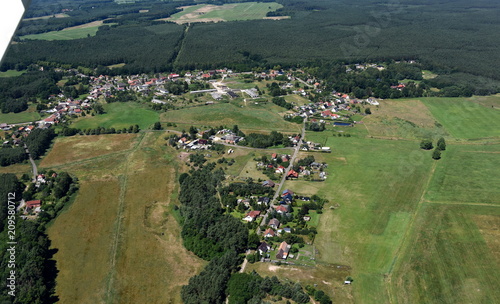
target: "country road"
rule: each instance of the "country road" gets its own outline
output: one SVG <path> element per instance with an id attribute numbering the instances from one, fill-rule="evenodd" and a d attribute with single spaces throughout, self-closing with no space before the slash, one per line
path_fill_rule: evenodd
<path id="1" fill-rule="evenodd" d="M 292 168 L 301 146 L 304 138 L 305 136 L 305 126 L 307 118 L 306 118 L 303 123 L 302 129 L 301 132 L 301 137 L 294 150 L 294 152 L 289 165 L 286 169 L 284 174 L 283 174 L 282 178 L 270 203 L 269 209 L 263 217 L 259 229 L 257 229 L 257 234 L 261 233 L 260 228 L 260 227 L 264 227 L 266 224 L 267 217 L 269 213 L 273 208 L 274 206 L 274 202 L 276 201 L 280 194 L 287 175 L 288 173 Z"/>
<path id="2" fill-rule="evenodd" d="M 33 177 L 33 182 L 36 182 L 37 174 L 38 176 L 38 171 L 37 166 L 32 157 L 30 153 L 26 144 L 24 142 L 24 146 L 25 150 L 29 157 L 30 163 L 31 161 Z"/>

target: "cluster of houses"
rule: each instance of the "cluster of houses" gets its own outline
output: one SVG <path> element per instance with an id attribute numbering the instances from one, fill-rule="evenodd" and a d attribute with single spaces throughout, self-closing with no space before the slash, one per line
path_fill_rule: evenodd
<path id="1" fill-rule="evenodd" d="M 186 137 L 183 137 L 178 140 L 178 147 L 183 149 L 196 150 L 209 150 L 212 145 L 208 143 L 208 140 L 202 138 L 198 139 L 191 140 Z"/>
<path id="2" fill-rule="evenodd" d="M 214 142 L 223 142 L 229 144 L 236 144 L 245 139 L 244 138 L 244 137 L 239 136 L 236 134 L 231 130 L 227 129 L 222 129 L 224 130 L 219 130 L 216 134 L 209 137 L 209 139 L 213 141 Z"/>

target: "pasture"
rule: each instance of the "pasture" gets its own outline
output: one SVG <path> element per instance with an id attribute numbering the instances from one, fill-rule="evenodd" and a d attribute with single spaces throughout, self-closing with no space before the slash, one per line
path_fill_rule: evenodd
<path id="1" fill-rule="evenodd" d="M 500 205 L 500 172 L 499 168 L 500 158 L 500 145 L 447 145 L 447 149 L 442 154 L 442 159 L 437 162 L 437 167 L 425 198 L 431 202 L 465 203 L 476 204 L 487 204 Z"/>
<path id="2" fill-rule="evenodd" d="M 99 126 L 107 128 L 113 127 L 117 129 L 120 128 L 127 128 L 131 125 L 138 124 L 141 129 L 147 129 L 157 121 L 159 121 L 159 114 L 156 112 L 148 108 L 147 106 L 132 102 L 123 103 L 115 102 L 117 103 L 105 104 L 103 106 L 105 113 L 91 117 L 83 117 L 73 123 L 71 127 L 82 129 L 91 128 L 95 128 Z"/>
<path id="3" fill-rule="evenodd" d="M 423 207 L 415 223 L 407 249 L 403 253 L 390 281 L 390 285 L 393 303 L 465 303 L 469 304 L 482 303 L 500 303 L 500 292 L 498 288 L 500 284 L 500 254 L 499 238 L 500 218 L 500 208 L 496 207 L 470 206 L 457 206 L 445 204 L 428 204 Z"/>
<path id="4" fill-rule="evenodd" d="M 186 126 L 186 131 L 191 125 L 214 126 L 224 125 L 230 127 L 237 125 L 244 131 L 264 131 L 269 132 L 273 130 L 285 132 L 298 132 L 300 129 L 300 125 L 284 121 L 277 111 L 283 109 L 271 104 L 250 104 L 246 107 L 236 105 L 228 103 L 223 103 L 206 106 L 196 107 L 166 112 L 161 114 L 161 121 L 175 123 L 178 125 Z"/>
<path id="5" fill-rule="evenodd" d="M 27 71 L 25 70 L 20 71 L 14 70 L 8 70 L 4 72 L 0 72 L 0 77 L 12 77 L 19 76 L 25 73 Z"/>
<path id="6" fill-rule="evenodd" d="M 89 36 L 95 36 L 100 26 L 103 25 L 103 21 L 102 20 L 76 26 L 69 27 L 59 31 L 52 31 L 44 33 L 21 36 L 20 38 L 23 40 L 29 39 L 36 40 L 71 40 L 75 39 L 86 38 Z"/>
<path id="7" fill-rule="evenodd" d="M 11 124 L 17 123 L 34 122 L 39 120 L 43 117 L 36 110 L 36 109 L 33 105 L 32 107 L 25 111 L 17 113 L 0 113 L 0 123 L 4 123 Z"/>
<path id="8" fill-rule="evenodd" d="M 500 137 L 500 112 L 493 106 L 487 107 L 472 101 L 478 99 L 454 98 L 422 98 L 421 100 L 429 109 L 432 114 L 450 135 L 459 140 L 465 140 Z M 496 101 L 497 107 L 500 99 L 493 97 Z"/>
<path id="9" fill-rule="evenodd" d="M 155 302 L 180 303 L 180 287 L 202 267 L 202 262 L 184 249 L 180 236 L 180 228 L 171 213 L 172 195 L 176 188 L 177 165 L 173 156 L 175 152 L 164 146 L 163 134 L 159 132 L 140 133 L 133 148 L 123 151 L 117 149 L 110 154 L 94 158 L 91 150 L 85 150 L 90 154 L 82 156 L 83 160 L 79 162 L 68 159 L 66 163 L 56 165 L 56 170 L 66 170 L 77 175 L 80 180 L 81 188 L 74 203 L 53 222 L 48 231 L 53 247 L 59 249 L 55 257 L 58 264 L 59 273 L 56 292 L 61 302 L 82 303 L 138 303 Z M 55 147 L 50 153 L 63 153 L 64 148 L 69 153 L 91 136 L 87 136 Z M 124 135 L 110 135 L 117 138 Z"/>
<path id="10" fill-rule="evenodd" d="M 159 20 L 164 20 L 173 21 L 179 24 L 198 22 L 210 22 L 233 21 L 243 20 L 264 19 L 267 13 L 283 7 L 282 5 L 274 2 L 268 2 L 264 3 L 256 2 L 244 2 L 246 3 L 225 4 L 220 6 L 218 5 L 211 5 L 203 4 L 192 6 L 182 7 L 183 11 L 175 14 L 168 18 Z"/>
<path id="11" fill-rule="evenodd" d="M 384 138 L 414 139 L 446 137 L 448 135 L 445 129 L 439 126 L 431 113 L 424 103 L 419 100 L 382 100 L 379 106 L 364 106 L 371 109 L 372 114 L 365 116 L 362 120 L 370 136 Z"/>

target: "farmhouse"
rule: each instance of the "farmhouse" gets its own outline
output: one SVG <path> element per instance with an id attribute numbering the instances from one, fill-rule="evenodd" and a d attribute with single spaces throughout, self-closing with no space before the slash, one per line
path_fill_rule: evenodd
<path id="1" fill-rule="evenodd" d="M 26 207 L 26 211 L 28 212 L 33 210 L 33 208 L 35 212 L 40 212 L 41 210 L 41 200 L 30 200 L 32 201 L 28 201 L 25 203 Z"/>
<path id="2" fill-rule="evenodd" d="M 269 180 L 265 181 L 262 184 L 262 186 L 267 187 L 271 187 L 271 188 L 275 186 L 275 183 L 273 181 Z"/>

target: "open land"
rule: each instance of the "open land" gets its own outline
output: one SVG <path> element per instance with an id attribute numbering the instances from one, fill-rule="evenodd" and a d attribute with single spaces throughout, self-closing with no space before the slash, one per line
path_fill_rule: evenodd
<path id="1" fill-rule="evenodd" d="M 100 26 L 103 25 L 103 21 L 99 20 L 77 26 L 69 27 L 59 31 L 53 31 L 45 33 L 29 35 L 21 36 L 21 39 L 48 40 L 69 40 L 76 39 L 85 38 L 89 36 L 95 36 Z"/>
<path id="2" fill-rule="evenodd" d="M 241 20 L 264 19 L 267 13 L 283 7 L 282 5 L 274 2 L 258 3 L 260 2 L 246 2 L 248 3 L 226 4 L 221 6 L 215 5 L 200 4 L 200 5 L 182 7 L 183 11 L 161 20 L 173 21 L 179 24 L 198 22 L 211 22 L 234 21 Z"/>
<path id="3" fill-rule="evenodd" d="M 54 221 L 48 232 L 54 246 L 58 251 L 55 257 L 61 270 L 58 277 L 57 294 L 62 302 L 85 303 L 134 303 L 159 302 L 180 303 L 180 286 L 187 283 L 187 279 L 197 272 L 202 264 L 198 259 L 184 249 L 179 235 L 180 229 L 170 211 L 173 203 L 170 199 L 176 188 L 176 171 L 179 165 L 173 162 L 172 152 L 160 144 L 163 140 L 159 133 L 146 133 L 133 140 L 129 134 L 97 136 L 102 145 L 113 145 L 117 142 L 126 141 L 134 146 L 124 152 L 119 149 L 106 157 L 92 159 L 92 151 L 87 157 L 88 161 L 76 162 L 69 159 L 64 165 L 57 162 L 57 170 L 66 170 L 80 177 L 81 188 L 75 202 Z M 62 153 L 65 148 L 69 154 L 90 137 L 82 137 L 78 140 L 68 141 L 55 147 L 51 153 Z M 46 168 L 52 168 L 48 162 Z"/>

